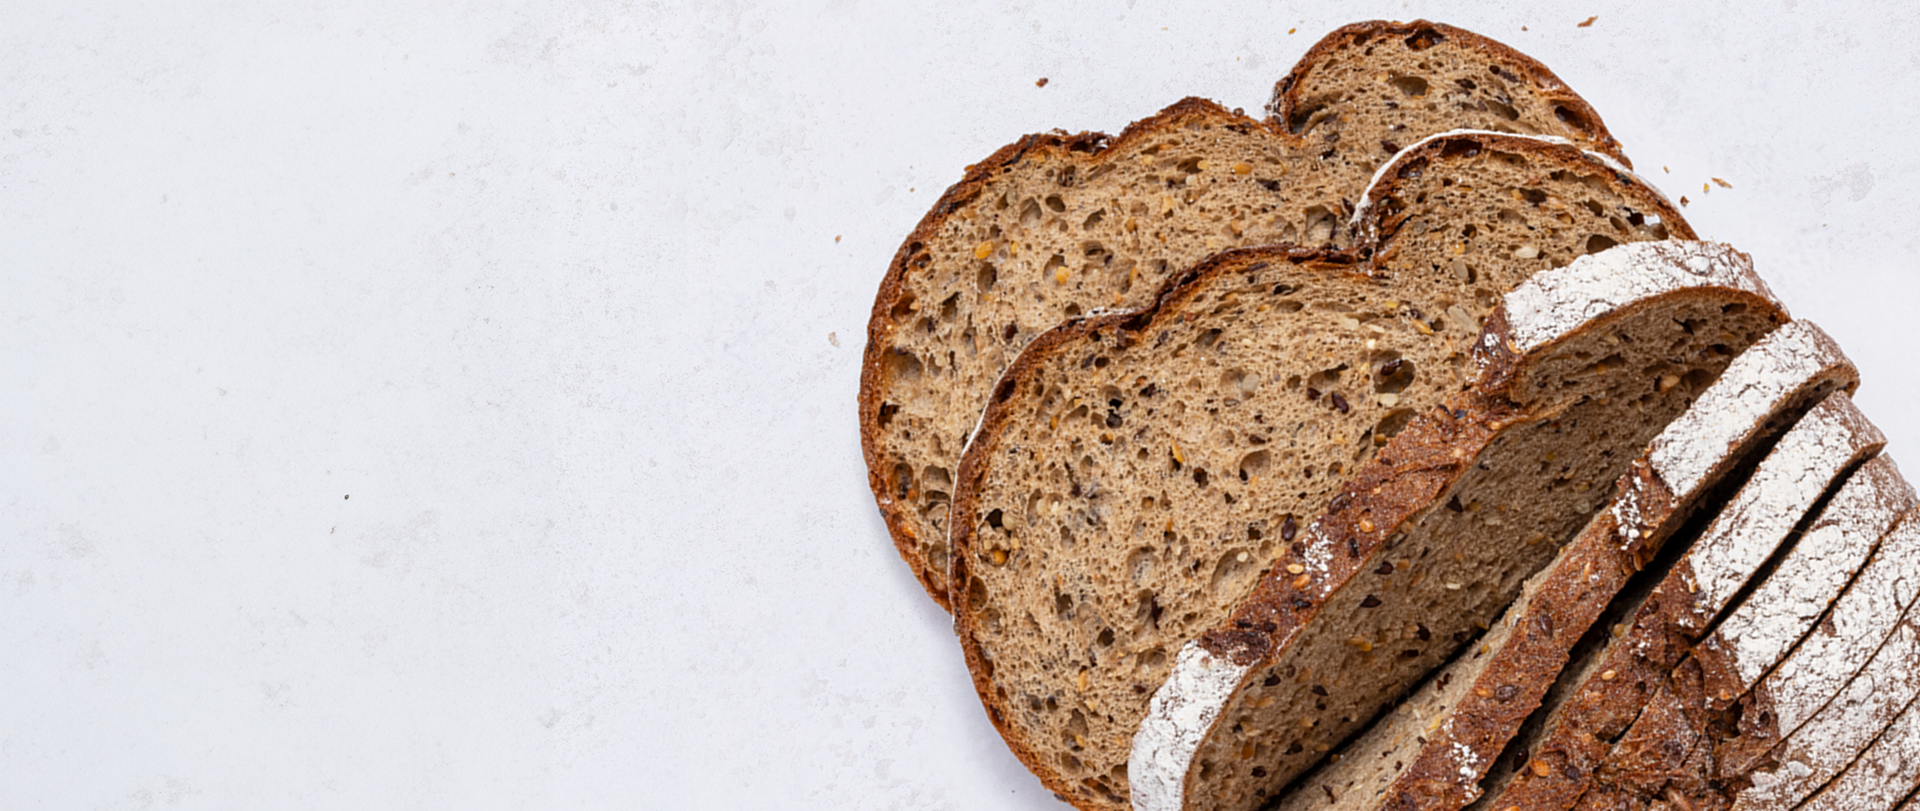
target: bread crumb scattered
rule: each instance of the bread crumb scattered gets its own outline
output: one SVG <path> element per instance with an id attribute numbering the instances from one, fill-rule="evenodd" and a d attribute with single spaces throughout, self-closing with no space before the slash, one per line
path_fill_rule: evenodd
<path id="1" fill-rule="evenodd" d="M 1034 86 L 1043 88 L 1049 83 L 1049 79 L 1045 77 L 1040 77 L 1036 82 Z"/>
<path id="2" fill-rule="evenodd" d="M 1527 26 L 1523 25 L 1522 27 L 1521 25 L 1521 30 L 1524 32 L 1529 30 Z"/>
<path id="3" fill-rule="evenodd" d="M 1670 175 L 1670 168 L 1666 166 L 1663 165 L 1663 172 L 1665 173 L 1669 173 Z"/>
<path id="4" fill-rule="evenodd" d="M 1732 188 L 1731 184 L 1720 178 L 1715 177 L 1711 178 L 1712 182 L 1723 188 Z"/>
<path id="5" fill-rule="evenodd" d="M 1591 16 L 1584 21 L 1577 24 L 1577 27 L 1582 28 L 1590 27 L 1598 20 L 1597 16 Z"/>
<path id="6" fill-rule="evenodd" d="M 1294 34 L 1297 30 L 1297 28 L 1290 28 L 1288 32 L 1286 32 L 1290 35 Z"/>
<path id="7" fill-rule="evenodd" d="M 1682 206 L 1688 206 L 1689 202 L 1688 198 L 1683 195 L 1679 201 Z"/>
<path id="8" fill-rule="evenodd" d="M 834 241 L 836 244 L 840 242 L 842 238 L 842 235 L 837 235 L 834 237 Z"/>
<path id="9" fill-rule="evenodd" d="M 1703 182 L 1702 187 L 1703 193 L 1710 193 L 1710 184 Z"/>
<path id="10" fill-rule="evenodd" d="M 828 338 L 831 345 L 837 348 L 841 345 L 837 337 L 837 332 L 830 331 Z"/>

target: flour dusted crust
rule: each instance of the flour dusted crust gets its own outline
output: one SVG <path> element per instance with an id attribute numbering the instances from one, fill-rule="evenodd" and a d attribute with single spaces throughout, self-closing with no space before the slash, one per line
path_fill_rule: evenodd
<path id="1" fill-rule="evenodd" d="M 1827 397 L 1787 432 L 1732 499 L 1641 604 L 1630 609 L 1614 640 L 1579 671 L 1569 673 L 1565 700 L 1545 718 L 1537 738 L 1530 741 L 1479 808 L 1569 809 L 1586 793 L 1594 773 L 1633 724 L 1648 699 L 1671 689 L 1670 675 L 1688 654 L 1693 644 L 1821 496 L 1849 470 L 1884 447 L 1885 437 L 1855 408 L 1845 390 L 1857 384 L 1857 373 L 1831 339 L 1809 328 L 1789 325 L 1794 331 L 1776 334 L 1820 349 L 1805 356 L 1822 358 L 1819 365 L 1843 390 Z"/>
<path id="2" fill-rule="evenodd" d="M 1876 811 L 1904 806 L 1900 801 L 1920 785 L 1920 703 L 1910 703 L 1874 743 L 1837 778 L 1799 807 L 1804 811 Z M 1900 633 L 1910 637 L 1917 633 L 1910 619 L 1903 622 Z"/>
<path id="3" fill-rule="evenodd" d="M 1165 279 L 1221 249 L 1284 242 L 1312 246 L 1349 244 L 1343 221 L 1370 173 L 1416 135 L 1468 125 L 1564 136 L 1609 159 L 1625 161 L 1595 112 L 1546 68 L 1512 49 L 1467 31 L 1431 22 L 1352 24 L 1328 35 L 1277 85 L 1270 118 L 1256 119 L 1201 99 L 1187 98 L 1115 135 L 1056 132 L 1026 136 L 974 165 L 935 204 L 897 251 L 879 290 L 869 323 L 859 402 L 862 442 L 872 491 L 898 551 L 933 599 L 947 607 L 947 522 L 956 462 L 999 374 L 1031 339 L 1064 320 L 1101 309 L 1146 307 Z M 1664 201 L 1642 206 L 1678 237 L 1692 236 Z M 1141 161 L 1165 163 L 1129 181 Z"/>
<path id="4" fill-rule="evenodd" d="M 1548 351 L 1531 358 L 1520 354 L 1506 329 L 1511 320 L 1497 310 L 1475 352 L 1481 365 L 1482 390 L 1466 392 L 1447 408 L 1422 415 L 1343 488 L 1326 515 L 1309 526 L 1302 543 L 1294 546 L 1226 624 L 1190 644 L 1236 664 L 1253 666 L 1236 690 L 1231 703 L 1252 700 L 1250 689 L 1272 688 L 1286 681 L 1273 663 L 1322 608 L 1341 583 L 1375 567 L 1374 554 L 1401 541 L 1401 525 L 1422 511 L 1460 507 L 1436 501 L 1485 447 L 1511 426 L 1558 426 L 1558 417 L 1539 421 L 1567 405 L 1562 400 L 1538 414 L 1504 397 L 1552 399 L 1557 392 L 1534 392 L 1510 382 L 1526 378 L 1527 367 L 1565 362 L 1573 372 L 1572 358 L 1585 349 L 1570 349 L 1565 357 Z M 1149 720 L 1136 738 L 1135 750 L 1159 753 L 1152 761 L 1129 763 L 1129 776 L 1135 782 L 1160 781 L 1167 765 L 1182 767 L 1186 807 L 1209 807 L 1213 799 L 1204 796 L 1201 753 L 1214 744 L 1203 742 L 1198 750 L 1181 753 L 1171 740 L 1142 741 L 1149 736 L 1167 737 L 1168 726 Z M 1778 312 L 1759 286 L 1747 285 L 1680 288 L 1654 298 L 1661 300 L 1687 299 L 1696 293 L 1717 302 L 1718 312 L 1742 313 L 1755 307 Z M 1581 285 L 1577 261 L 1568 267 L 1534 276 L 1526 285 Z M 1734 251 L 1716 248 L 1726 267 L 1744 268 Z M 1228 733 L 1228 715 L 1214 719 L 1209 737 Z M 1671 261 L 1681 254 L 1655 252 L 1643 254 L 1647 262 Z M 1307 754 L 1295 749 L 1267 752 L 1264 762 L 1272 763 L 1280 755 Z M 1588 321 L 1584 328 L 1597 337 L 1611 330 Z M 1574 320 L 1561 329 L 1570 334 L 1584 327 Z M 1503 381 L 1509 388 L 1486 388 L 1487 380 Z M 1637 447 L 1651 438 L 1651 431 L 1631 441 Z M 1337 740 L 1345 726 L 1325 733 Z M 1136 809 L 1175 807 L 1142 805 L 1136 797 Z M 1547 341 L 1541 346 L 1562 347 L 1564 342 Z M 1576 319 L 1589 314 L 1583 309 L 1568 316 Z M 1382 564 L 1374 576 L 1394 570 Z M 1558 512 L 1548 511 L 1555 520 L 1566 521 Z M 1626 347 L 1609 337 L 1607 346 Z"/>
<path id="5" fill-rule="evenodd" d="M 1740 737 L 1719 744 L 1718 757 L 1722 774 L 1746 775 L 1761 757 L 1808 722 L 1861 671 L 1909 613 L 1920 588 L 1920 525 L 1909 519 L 1903 520 L 1885 536 L 1869 561 L 1810 635 L 1740 702 Z"/>
<path id="6" fill-rule="evenodd" d="M 1813 348 L 1817 332 L 1797 323 L 1786 325 L 1743 352 L 1694 404 L 1667 426 L 1617 484 L 1612 506 L 1595 517 L 1548 568 L 1530 580 L 1522 596 L 1471 654 L 1447 666 L 1391 714 L 1343 750 L 1341 759 L 1308 776 L 1280 805 L 1280 811 L 1374 809 L 1438 811 L 1463 807 L 1480 795 L 1479 779 L 1540 701 L 1578 642 L 1633 574 L 1637 573 L 1689 515 L 1705 489 L 1770 435 L 1786 429 L 1810 401 L 1852 381 L 1850 376 Z M 1694 277 L 1659 286 L 1603 279 L 1600 283 L 1655 295 L 1698 284 L 1735 286 L 1754 277 L 1748 272 L 1706 272 L 1727 255 L 1700 250 L 1700 246 L 1628 245 L 1640 256 L 1664 260 L 1651 278 L 1672 267 L 1696 266 Z M 1634 275 L 1632 264 L 1596 260 L 1617 275 Z M 1651 747 L 1675 768 L 1680 765 L 1671 746 Z M 1596 278 L 1586 268 L 1568 267 L 1566 275 L 1585 281 Z M 1336 803 L 1328 799 L 1357 791 L 1361 799 Z M 1600 312 L 1584 306 L 1565 306 L 1563 311 L 1590 314 Z M 1528 318 L 1540 319 L 1554 308 L 1536 307 Z M 1635 297 L 1622 295 L 1610 307 L 1627 306 Z M 1710 415 L 1744 415 L 1745 424 Z"/>

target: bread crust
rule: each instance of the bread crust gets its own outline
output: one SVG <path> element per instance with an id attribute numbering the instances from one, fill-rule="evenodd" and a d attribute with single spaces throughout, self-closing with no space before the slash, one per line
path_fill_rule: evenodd
<path id="1" fill-rule="evenodd" d="M 1154 115 L 1129 124 L 1117 137 L 1087 130 L 1073 135 L 1062 131 L 1025 135 L 967 169 L 962 179 L 946 190 L 903 242 L 890 263 L 870 312 L 858 400 L 861 442 L 871 490 L 897 550 L 932 599 L 951 611 L 950 573 L 933 571 L 922 555 L 913 524 L 892 488 L 880 445 L 881 413 L 885 393 L 894 387 L 886 365 L 891 339 L 901 325 L 889 316 L 901 299 L 906 276 L 927 259 L 923 247 L 944 227 L 953 214 L 972 202 L 993 178 L 1019 163 L 1063 159 L 1095 167 L 1136 141 L 1199 119 L 1259 131 L 1304 150 L 1309 143 L 1286 127 L 1292 101 L 1277 95 L 1270 118 L 1261 121 L 1202 98 L 1187 97 Z M 1303 88 L 1315 65 L 1346 48 L 1380 36 L 1441 36 L 1471 48 L 1535 84 L 1533 91 L 1578 117 L 1578 125 L 1563 117 L 1570 127 L 1594 139 L 1590 146 L 1614 160 L 1630 165 L 1591 107 L 1541 64 L 1502 43 L 1450 26 L 1419 20 L 1409 23 L 1371 21 L 1344 26 L 1318 42 L 1281 81 L 1290 97 Z M 1683 225 L 1677 238 L 1693 238 L 1676 211 L 1662 219 Z"/>

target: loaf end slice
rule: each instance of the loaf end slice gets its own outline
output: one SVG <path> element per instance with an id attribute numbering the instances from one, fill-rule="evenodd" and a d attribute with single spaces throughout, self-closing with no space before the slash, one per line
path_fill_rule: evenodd
<path id="1" fill-rule="evenodd" d="M 1624 267 L 1662 281 L 1659 295 L 1637 295 L 1595 266 L 1614 267 L 1612 258 L 1584 257 L 1565 268 L 1537 275 L 1508 298 L 1542 296 L 1579 305 L 1495 314 L 1475 348 L 1482 379 L 1500 384 L 1460 394 L 1444 408 L 1423 412 L 1344 488 L 1298 544 L 1291 545 L 1232 618 L 1195 641 L 1207 671 L 1220 659 L 1237 667 L 1237 682 L 1227 703 L 1179 718 L 1165 711 L 1186 701 L 1159 694 L 1135 738 L 1130 768 L 1137 808 L 1237 808 L 1258 806 L 1476 634 L 1596 511 L 1631 458 L 1747 347 L 1787 319 L 1742 255 L 1723 246 L 1692 243 L 1642 243 L 1613 248 L 1635 258 Z M 1535 369 L 1564 369 L 1555 386 L 1531 387 Z M 1586 294 L 1562 296 L 1524 289 L 1583 288 Z M 1183 728 L 1194 720 L 1207 729 L 1198 737 Z M 1682 328 L 1687 323 L 1718 325 L 1717 331 Z M 1536 331 L 1536 319 L 1560 324 Z"/>

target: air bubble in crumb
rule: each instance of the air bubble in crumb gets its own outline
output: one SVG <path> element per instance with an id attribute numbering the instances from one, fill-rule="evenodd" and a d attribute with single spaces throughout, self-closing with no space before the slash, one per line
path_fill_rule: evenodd
<path id="1" fill-rule="evenodd" d="M 1577 24 L 1577 27 L 1582 28 L 1590 27 L 1598 20 L 1597 16 L 1591 16 L 1584 21 Z"/>
<path id="2" fill-rule="evenodd" d="M 837 348 L 841 345 L 837 337 L 837 332 L 830 332 L 828 338 L 831 345 Z"/>

